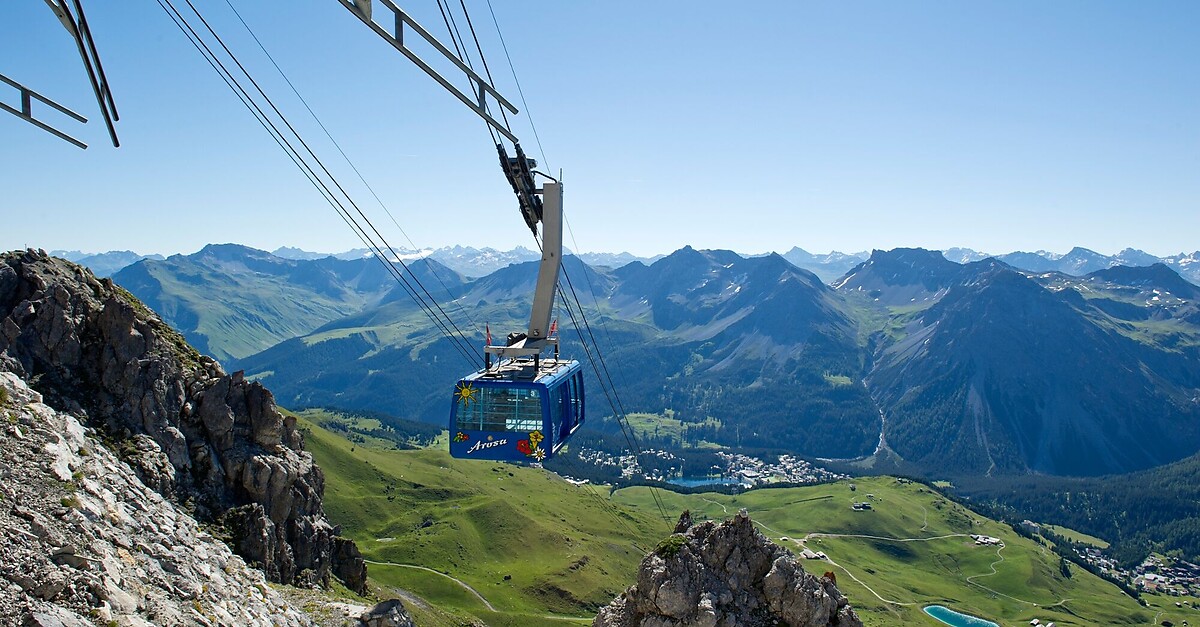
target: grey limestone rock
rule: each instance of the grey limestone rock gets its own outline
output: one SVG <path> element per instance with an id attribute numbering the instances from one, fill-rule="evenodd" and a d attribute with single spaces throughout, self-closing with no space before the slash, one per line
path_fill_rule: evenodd
<path id="1" fill-rule="evenodd" d="M 771 542 L 755 529 L 744 509 L 735 517 L 719 524 L 712 522 L 693 524 L 686 512 L 677 529 L 681 529 L 642 560 L 636 583 L 600 611 L 593 623 L 593 627 L 766 627 L 780 625 L 792 627 L 862 627 L 861 622 L 832 580 L 807 574 L 796 557 L 787 550 Z"/>
<path id="2" fill-rule="evenodd" d="M 215 360 L 198 354 L 182 337 L 127 292 L 105 279 L 97 279 L 86 269 L 35 250 L 0 254 L 0 367 L 30 382 L 52 408 L 78 416 L 84 424 L 106 433 L 145 484 L 172 501 L 187 505 L 201 521 L 215 522 L 227 517 L 242 534 L 233 541 L 244 558 L 262 568 L 272 580 L 300 585 L 327 584 L 332 572 L 361 593 L 366 580 L 365 562 L 334 531 L 323 513 L 324 476 L 304 449 L 293 419 L 281 415 L 269 390 L 237 373 L 226 374 Z"/>
<path id="3" fill-rule="evenodd" d="M 392 599 L 380 603 L 360 616 L 360 620 L 364 627 L 414 627 L 414 623 L 399 599 Z"/>
<path id="4" fill-rule="evenodd" d="M 75 417 L 41 404 L 42 397 L 12 372 L 0 371 L 0 465 L 8 470 L 0 485 L 0 627 L 79 627 L 96 624 L 197 626 L 236 625 L 263 627 L 313 625 L 308 616 L 283 600 L 266 582 L 263 572 L 250 567 L 221 541 L 203 531 L 195 519 L 141 481 L 140 475 L 86 430 Z M 23 429 L 22 418 L 32 426 Z"/>

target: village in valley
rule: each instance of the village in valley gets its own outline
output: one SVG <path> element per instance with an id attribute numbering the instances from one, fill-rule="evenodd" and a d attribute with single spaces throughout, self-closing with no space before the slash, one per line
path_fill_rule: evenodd
<path id="1" fill-rule="evenodd" d="M 1096 568 L 1105 577 L 1124 582 L 1139 591 L 1180 597 L 1185 596 L 1200 596 L 1200 566 L 1183 560 L 1172 560 L 1152 555 L 1133 568 L 1124 568 L 1100 549 L 1093 547 L 1075 548 L 1075 553 L 1080 559 Z M 1186 601 L 1179 604 L 1184 605 Z"/>
<path id="2" fill-rule="evenodd" d="M 1098 575 L 1136 591 L 1176 597 L 1200 597 L 1200 565 L 1183 560 L 1151 555 L 1132 568 L 1123 566 L 1100 546 L 1092 546 L 1085 543 L 1075 543 L 1069 547 L 1075 561 L 1085 565 Z M 1056 543 L 1064 541 L 1057 533 L 1029 520 L 1023 520 L 1017 527 L 1018 531 L 1029 536 L 1041 536 Z M 1180 608 L 1194 605 L 1187 599 L 1182 599 L 1175 604 Z M 1200 612 L 1200 602 L 1193 606 Z"/>
<path id="3" fill-rule="evenodd" d="M 631 454 L 616 455 L 593 449 L 583 448 L 579 453 L 581 460 L 598 466 L 618 469 L 623 480 L 641 480 L 694 485 L 739 485 L 746 488 L 777 484 L 809 484 L 840 480 L 849 477 L 811 464 L 807 461 L 787 454 L 779 455 L 776 462 L 772 463 L 759 458 L 742 454 L 719 451 L 715 453 L 720 463 L 712 466 L 705 477 L 682 477 L 683 460 L 669 451 L 653 449 L 642 451 L 640 463 L 639 456 Z M 658 467 L 649 468 L 650 464 Z"/>
<path id="4" fill-rule="evenodd" d="M 804 460 L 785 454 L 778 457 L 777 463 L 771 464 L 755 457 L 734 453 L 718 452 L 717 456 L 724 462 L 724 468 L 718 471 L 721 476 L 741 479 L 742 485 L 753 486 L 782 483 L 806 484 L 833 481 L 849 477 L 811 464 Z"/>

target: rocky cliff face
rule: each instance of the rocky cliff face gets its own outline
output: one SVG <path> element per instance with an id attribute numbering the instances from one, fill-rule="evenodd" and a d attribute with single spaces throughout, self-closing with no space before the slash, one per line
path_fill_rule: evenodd
<path id="1" fill-rule="evenodd" d="M 51 407 L 79 418 L 84 425 L 97 429 L 146 485 L 206 522 L 217 522 L 232 532 L 232 542 L 238 554 L 264 571 L 270 580 L 299 585 L 325 585 L 332 573 L 358 592 L 365 588 L 366 567 L 353 542 L 340 538 L 322 511 L 323 475 L 305 450 L 293 420 L 280 414 L 269 391 L 237 373 L 227 375 L 214 360 L 201 356 L 174 331 L 128 293 L 106 280 L 98 280 L 87 270 L 37 251 L 0 254 L 0 367 L 29 382 Z"/>
<path id="2" fill-rule="evenodd" d="M 720 524 L 706 522 L 693 526 L 686 512 L 675 533 L 641 562 L 637 583 L 601 610 L 592 627 L 761 627 L 783 625 L 794 627 L 863 627 L 861 622 L 830 578 L 809 576 L 789 551 L 771 542 L 755 529 L 744 509 L 735 517 Z"/>
<path id="3" fill-rule="evenodd" d="M 308 617 L 285 604 L 259 571 L 251 568 L 219 540 L 204 531 L 198 522 L 142 483 L 138 477 L 73 416 L 56 411 L 42 403 L 42 397 L 11 372 L 0 372 L 0 563 L 0 626 L 78 627 L 95 624 L 146 625 L 311 625 Z"/>

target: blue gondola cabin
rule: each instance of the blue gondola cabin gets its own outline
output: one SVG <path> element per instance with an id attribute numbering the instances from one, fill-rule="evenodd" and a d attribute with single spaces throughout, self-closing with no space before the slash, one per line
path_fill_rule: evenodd
<path id="1" fill-rule="evenodd" d="M 506 361 L 495 367 L 476 372 L 459 381 L 454 390 L 449 425 L 451 437 L 450 452 L 453 457 L 523 463 L 540 463 L 558 453 L 566 441 L 584 421 L 584 391 L 582 369 L 577 361 L 517 359 Z"/>

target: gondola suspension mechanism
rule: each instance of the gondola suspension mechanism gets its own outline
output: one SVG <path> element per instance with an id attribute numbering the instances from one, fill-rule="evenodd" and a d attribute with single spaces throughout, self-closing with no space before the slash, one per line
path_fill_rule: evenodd
<path id="1" fill-rule="evenodd" d="M 481 117 L 501 137 L 496 144 L 500 164 L 517 198 L 522 218 L 536 237 L 541 224 L 542 252 L 529 324 L 524 332 L 508 333 L 504 344 L 492 344 L 489 331 L 484 351 L 485 367 L 462 378 L 453 389 L 449 416 L 450 454 L 459 458 L 539 463 L 554 456 L 585 421 L 583 369 L 577 361 L 560 359 L 556 322 L 551 321 L 562 261 L 562 182 L 535 171 L 537 161 L 527 158 L 515 134 L 490 114 L 489 100 L 514 115 L 519 111 L 484 79 L 391 0 L 377 0 L 392 15 L 390 21 L 376 21 L 374 0 L 339 0 L 347 9 Z M 470 89 L 461 89 L 405 45 L 405 35 L 411 33 L 421 38 L 462 73 Z M 514 156 L 510 156 L 503 140 L 512 141 Z M 536 176 L 543 179 L 539 188 Z M 553 354 L 543 359 L 544 351 Z"/>

